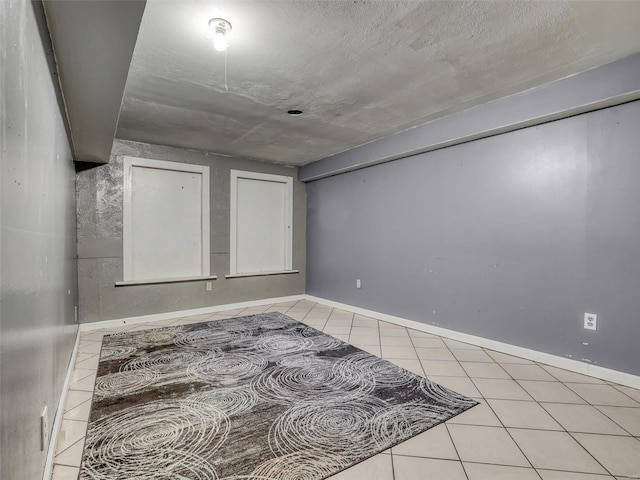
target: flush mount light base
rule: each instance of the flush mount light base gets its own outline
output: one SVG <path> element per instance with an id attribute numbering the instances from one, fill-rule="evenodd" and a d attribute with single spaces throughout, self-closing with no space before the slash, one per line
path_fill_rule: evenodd
<path id="1" fill-rule="evenodd" d="M 214 32 L 214 36 L 213 40 L 214 48 L 219 51 L 225 51 L 228 45 L 227 38 L 227 34 L 231 31 L 232 27 L 230 23 L 226 20 L 221 18 L 214 18 L 209 21 L 209 28 Z"/>

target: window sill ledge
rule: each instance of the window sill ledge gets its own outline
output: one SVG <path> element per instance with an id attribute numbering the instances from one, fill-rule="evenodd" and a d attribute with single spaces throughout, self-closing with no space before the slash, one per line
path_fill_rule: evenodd
<path id="1" fill-rule="evenodd" d="M 175 283 L 194 282 L 199 281 L 216 280 L 218 276 L 199 276 L 195 277 L 183 277 L 171 278 L 152 280 L 153 279 L 145 280 L 141 280 L 123 281 L 115 282 L 116 287 L 126 286 L 147 285 L 162 284 Z"/>
<path id="2" fill-rule="evenodd" d="M 299 273 L 299 270 L 287 270 L 285 271 L 261 272 L 233 274 L 225 275 L 225 279 L 240 278 L 248 277 L 267 276 L 278 275 L 291 274 L 295 274 Z"/>

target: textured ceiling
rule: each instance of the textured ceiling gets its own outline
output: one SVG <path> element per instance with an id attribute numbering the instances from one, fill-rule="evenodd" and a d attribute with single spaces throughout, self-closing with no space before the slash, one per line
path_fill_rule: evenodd
<path id="1" fill-rule="evenodd" d="M 126 86 L 117 132 L 117 138 L 209 151 L 234 156 L 295 165 L 301 165 L 451 113 L 610 62 L 640 50 L 640 2 L 480 1 L 288 1 L 148 1 L 144 14 Z M 227 85 L 225 89 L 225 54 L 215 51 L 208 36 L 208 19 L 222 15 L 234 25 L 226 56 Z M 294 118 L 285 113 L 290 109 L 303 109 L 304 115 Z"/>

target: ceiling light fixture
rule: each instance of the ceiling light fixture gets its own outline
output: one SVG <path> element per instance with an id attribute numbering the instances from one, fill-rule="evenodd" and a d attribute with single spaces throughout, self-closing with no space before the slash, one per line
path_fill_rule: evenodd
<path id="1" fill-rule="evenodd" d="M 220 52 L 225 51 L 228 45 L 227 40 L 227 34 L 231 31 L 232 27 L 230 23 L 226 20 L 221 18 L 214 18 L 209 21 L 209 28 L 214 32 L 213 43 L 215 49 Z"/>

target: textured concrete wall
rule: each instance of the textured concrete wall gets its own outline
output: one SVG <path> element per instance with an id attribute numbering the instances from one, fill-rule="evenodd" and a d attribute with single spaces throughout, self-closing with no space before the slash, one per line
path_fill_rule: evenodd
<path id="1" fill-rule="evenodd" d="M 44 406 L 48 407 L 50 427 L 53 422 L 73 347 L 77 327 L 74 323 L 74 307 L 77 303 L 75 195 L 75 171 L 60 100 L 51 47 L 41 4 L 18 0 L 0 2 L 0 171 L 1 209 L 0 250 L 1 254 L 0 347 L 0 479 L 38 480 L 42 478 L 47 451 L 40 451 L 40 416 Z"/>
<path id="2" fill-rule="evenodd" d="M 626 104 L 456 146 L 308 183 L 308 262 L 307 293 L 313 295 L 544 352 L 564 356 L 639 375 L 638 353 L 640 298 L 640 153 L 640 101 Z M 598 313 L 598 331 L 583 330 L 583 312 Z M 362 289 L 356 289 L 357 278 L 362 280 Z"/>
<path id="3" fill-rule="evenodd" d="M 80 315 L 81 322 L 91 322 L 171 311 L 190 309 L 236 302 L 305 293 L 305 185 L 297 181 L 297 169 L 272 164 L 232 158 L 197 151 L 117 140 L 114 145 L 110 163 L 82 171 L 77 175 L 78 225 L 78 236 Z M 123 156 L 132 156 L 210 166 L 211 274 L 219 277 L 213 281 L 213 291 L 206 292 L 204 281 L 181 283 L 115 287 L 115 281 L 122 281 Z M 230 169 L 236 169 L 294 176 L 294 219 L 293 268 L 301 271 L 297 274 L 227 279 L 223 278 L 229 271 L 230 199 Z"/>

